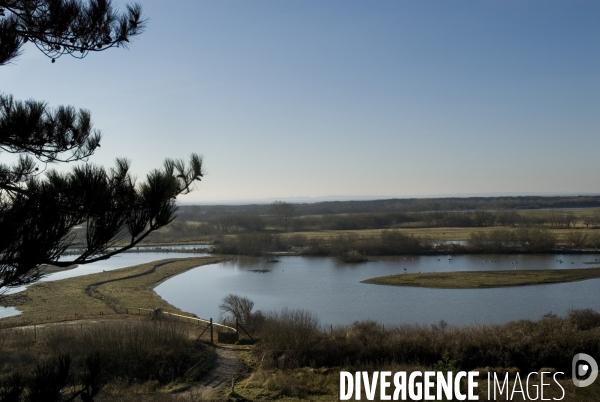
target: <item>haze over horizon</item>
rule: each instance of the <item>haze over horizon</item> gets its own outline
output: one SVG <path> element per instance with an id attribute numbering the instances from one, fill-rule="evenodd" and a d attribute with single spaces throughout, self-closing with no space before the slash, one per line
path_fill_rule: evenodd
<path id="1" fill-rule="evenodd" d="M 91 110 L 94 123 L 104 134 L 102 146 L 90 161 L 110 167 L 116 157 L 128 157 L 138 177 L 161 165 L 165 157 L 186 159 L 190 152 L 204 154 L 207 174 L 194 193 L 179 198 L 183 204 L 289 199 L 438 197 L 442 195 L 495 194 L 599 194 L 600 104 L 600 2 L 579 0 L 502 2 L 498 1 L 289 1 L 220 2 L 143 0 L 142 5 L 148 24 L 147 31 L 131 42 L 129 50 L 113 49 L 78 60 L 65 56 L 53 63 L 30 46 L 14 64 L 3 68 L 0 84 L 3 92 L 22 100 L 30 98 L 47 101 L 51 106 L 68 105 Z M 127 2 L 116 1 L 122 10 Z"/>
<path id="2" fill-rule="evenodd" d="M 308 204 L 324 202 L 367 201 L 387 200 L 396 199 L 431 199 L 464 198 L 525 197 L 574 197 L 599 196 L 600 194 L 596 193 L 560 193 L 541 192 L 537 193 L 486 193 L 464 194 L 437 194 L 426 196 L 418 195 L 396 196 L 388 196 L 384 195 L 374 196 L 367 195 L 363 196 L 338 196 L 334 195 L 311 197 L 280 197 L 247 199 L 225 200 L 214 200 L 190 202 L 182 201 L 180 205 L 251 205 L 270 204 L 274 202 L 285 202 L 293 204 Z"/>

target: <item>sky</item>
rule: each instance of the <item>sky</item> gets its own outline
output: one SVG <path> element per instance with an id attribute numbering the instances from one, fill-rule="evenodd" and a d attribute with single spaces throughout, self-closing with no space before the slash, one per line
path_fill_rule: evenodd
<path id="1" fill-rule="evenodd" d="M 0 90 L 19 99 L 45 100 L 51 106 L 70 105 L 91 110 L 94 125 L 104 133 L 101 147 L 89 161 L 109 167 L 117 157 L 127 157 L 140 180 L 167 157 L 187 159 L 192 151 L 203 155 L 207 174 L 194 192 L 179 198 L 180 203 L 267 202 L 274 200 L 304 200 L 520 194 L 600 194 L 600 1 L 563 0 L 478 1 L 390 1 L 316 0 L 256 1 L 144 0 L 141 5 L 148 22 L 146 31 L 130 43 L 129 49 L 112 49 L 92 54 L 81 60 L 64 55 L 53 64 L 34 47 L 26 46 L 23 54 L 12 65 L 1 67 Z M 115 2 L 122 10 L 126 2 Z"/>

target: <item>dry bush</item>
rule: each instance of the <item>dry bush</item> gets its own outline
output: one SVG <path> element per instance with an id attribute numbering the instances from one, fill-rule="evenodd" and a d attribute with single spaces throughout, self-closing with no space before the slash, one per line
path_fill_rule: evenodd
<path id="1" fill-rule="evenodd" d="M 311 352 L 313 345 L 319 341 L 320 335 L 318 320 L 312 313 L 302 310 L 296 310 L 284 309 L 277 312 L 269 312 L 265 314 L 264 321 L 258 336 L 262 340 L 260 350 L 263 356 L 260 360 L 267 365 L 275 365 L 281 367 L 299 367 L 307 365 L 311 358 Z"/>

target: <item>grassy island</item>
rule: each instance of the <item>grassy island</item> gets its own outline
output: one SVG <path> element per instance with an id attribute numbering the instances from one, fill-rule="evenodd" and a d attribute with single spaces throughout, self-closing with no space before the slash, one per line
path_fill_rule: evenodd
<path id="1" fill-rule="evenodd" d="M 515 270 L 493 271 L 466 271 L 433 273 L 403 274 L 379 277 L 368 279 L 361 282 L 366 283 L 383 285 L 454 289 L 470 289 L 536 285 L 569 282 L 600 278 L 600 268 L 585 268 L 581 269 L 547 270 Z"/>

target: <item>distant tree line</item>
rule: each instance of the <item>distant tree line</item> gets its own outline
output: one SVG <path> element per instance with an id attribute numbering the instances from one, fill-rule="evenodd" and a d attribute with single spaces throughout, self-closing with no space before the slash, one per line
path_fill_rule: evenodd
<path id="1" fill-rule="evenodd" d="M 411 235 L 395 230 L 385 230 L 376 235 L 360 236 L 355 233 L 341 233 L 333 237 L 321 238 L 310 238 L 300 234 L 289 235 L 266 233 L 248 233 L 228 237 L 215 243 L 215 252 L 229 254 L 262 256 L 278 252 L 293 252 L 304 255 L 323 256 L 331 256 L 346 262 L 360 262 L 366 260 L 366 256 L 391 255 L 473 253 L 546 253 L 570 251 L 576 251 L 584 249 L 600 248 L 600 233 L 592 236 L 580 231 L 574 230 L 568 233 L 562 246 L 559 246 L 556 236 L 546 228 L 534 227 L 520 227 L 515 229 L 501 228 L 494 228 L 488 231 L 472 233 L 469 239 L 463 244 L 448 243 L 435 241 L 428 237 Z"/>
<path id="2" fill-rule="evenodd" d="M 402 212 L 428 212 L 461 211 L 466 212 L 480 210 L 524 210 L 570 208 L 600 208 L 600 196 L 564 196 L 558 197 L 524 196 L 522 197 L 478 197 L 456 198 L 421 198 L 376 200 L 362 201 L 339 201 L 308 203 L 286 203 L 294 206 L 294 216 L 379 213 Z M 216 218 L 226 215 L 256 215 L 267 216 L 273 204 L 253 204 L 249 205 L 208 205 L 204 206 L 192 205 L 180 207 L 179 214 L 181 219 L 189 221 L 208 222 Z"/>

